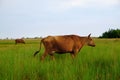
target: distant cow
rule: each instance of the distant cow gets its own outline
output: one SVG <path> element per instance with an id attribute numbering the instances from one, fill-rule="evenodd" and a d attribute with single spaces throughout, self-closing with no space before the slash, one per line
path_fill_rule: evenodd
<path id="1" fill-rule="evenodd" d="M 50 55 L 53 60 L 54 58 L 54 56 L 53 56 L 55 52 L 61 54 L 66 53 L 70 53 L 72 57 L 73 58 L 74 58 L 84 45 L 87 44 L 89 46 L 95 47 L 95 45 L 91 37 L 89 36 L 92 34 L 90 34 L 86 37 L 81 37 L 77 35 L 71 35 L 57 36 L 49 36 L 42 39 L 40 43 L 40 47 L 39 50 L 34 53 L 34 57 L 38 52 L 39 54 L 39 52 L 41 48 L 41 43 L 43 43 L 45 50 L 41 58 L 42 61 L 46 56 L 48 53 Z"/>
<path id="2" fill-rule="evenodd" d="M 21 43 L 25 44 L 25 41 L 22 39 L 16 39 L 15 42 L 15 44 Z"/>

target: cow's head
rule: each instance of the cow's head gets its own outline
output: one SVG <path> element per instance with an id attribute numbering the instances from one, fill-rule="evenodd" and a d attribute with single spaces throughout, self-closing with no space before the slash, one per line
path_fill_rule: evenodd
<path id="1" fill-rule="evenodd" d="M 89 34 L 87 38 L 88 38 L 87 43 L 88 47 L 89 46 L 95 47 L 95 43 L 94 42 L 90 36 L 92 34 Z"/>

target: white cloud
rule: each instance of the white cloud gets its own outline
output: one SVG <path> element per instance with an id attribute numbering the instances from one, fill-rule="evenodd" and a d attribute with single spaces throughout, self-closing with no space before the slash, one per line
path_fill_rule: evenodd
<path id="1" fill-rule="evenodd" d="M 118 0 L 59 0 L 61 1 L 52 0 L 49 4 L 49 8 L 58 9 L 64 10 L 76 7 L 84 8 L 93 7 L 97 7 L 102 8 L 114 6 L 120 4 L 120 1 Z"/>
<path id="2" fill-rule="evenodd" d="M 1 0 L 1 3 L 2 7 L 12 8 L 10 7 L 14 8 L 19 6 L 20 8 L 22 7 L 26 8 L 24 7 L 31 8 L 37 8 L 47 10 L 47 9 L 50 10 L 57 10 L 57 11 L 61 10 L 65 11 L 63 10 L 74 8 L 76 7 L 81 8 L 98 7 L 100 8 L 109 7 L 120 4 L 120 0 L 43 0 L 45 1 L 37 0 Z"/>
<path id="3" fill-rule="evenodd" d="M 45 1 L 39 0 L 1 0 L 1 3 L 0 8 L 3 9 L 4 13 L 6 10 L 7 14 L 9 12 L 13 13 L 11 12 L 18 13 L 28 13 L 26 14 L 34 13 L 38 14 L 38 15 L 43 12 L 43 13 L 46 12 L 46 13 L 49 12 L 60 12 L 68 10 L 74 8 L 91 8 L 89 7 L 98 8 L 104 8 L 111 7 L 117 5 L 119 5 L 120 4 L 120 0 L 43 0 Z"/>
<path id="4" fill-rule="evenodd" d="M 10 7 L 15 5 L 16 4 L 16 0 L 1 0 L 1 6 L 4 7 Z"/>

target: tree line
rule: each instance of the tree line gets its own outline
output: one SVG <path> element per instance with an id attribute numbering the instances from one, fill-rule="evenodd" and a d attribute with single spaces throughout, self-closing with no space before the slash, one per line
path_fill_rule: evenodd
<path id="1" fill-rule="evenodd" d="M 101 37 L 100 35 L 99 38 L 120 38 L 120 29 L 109 29 L 109 30 L 103 33 Z"/>

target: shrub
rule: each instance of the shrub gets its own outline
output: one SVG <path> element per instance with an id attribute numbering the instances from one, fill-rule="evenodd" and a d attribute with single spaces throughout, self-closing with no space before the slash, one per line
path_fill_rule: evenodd
<path id="1" fill-rule="evenodd" d="M 98 37 L 101 38 L 120 38 L 120 29 L 115 29 L 117 30 L 113 29 L 109 29 L 109 30 L 103 33 L 102 36 Z"/>

